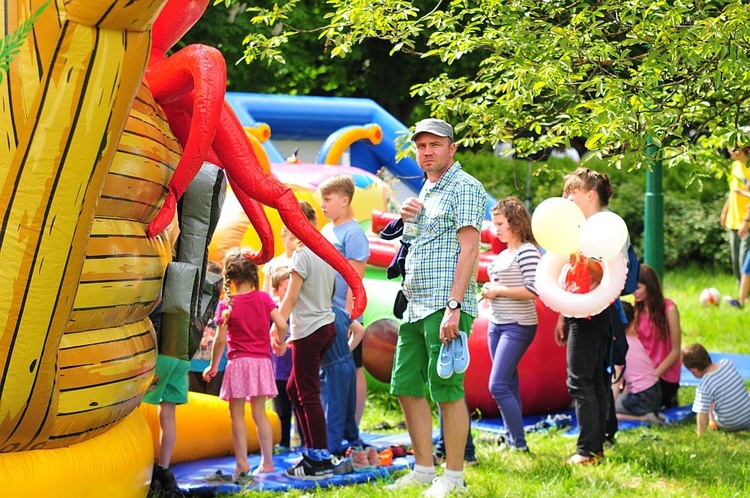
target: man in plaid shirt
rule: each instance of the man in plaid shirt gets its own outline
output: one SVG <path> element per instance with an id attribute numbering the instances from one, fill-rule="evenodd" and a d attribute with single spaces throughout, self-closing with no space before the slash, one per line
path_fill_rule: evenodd
<path id="1" fill-rule="evenodd" d="M 418 226 L 416 235 L 412 237 L 406 258 L 403 290 L 409 302 L 399 332 L 390 391 L 398 396 L 412 442 L 415 460 L 414 470 L 388 486 L 392 489 L 433 483 L 424 496 L 439 497 L 466 492 L 463 471 L 464 450 L 469 428 L 469 419 L 464 398 L 463 373 L 455 373 L 446 379 L 439 376 L 436 369 L 441 345 L 450 343 L 462 331 L 468 334 L 477 312 L 475 270 L 478 259 L 481 226 L 486 210 L 487 197 L 482 184 L 464 171 L 453 159 L 456 149 L 451 125 L 439 119 L 428 119 L 418 122 L 412 140 L 416 146 L 418 163 L 427 176 L 418 198 L 409 198 L 402 204 L 401 215 L 405 222 L 414 217 Z M 425 382 L 429 388 L 432 399 L 439 403 L 442 412 L 446 445 L 446 470 L 440 478 L 436 478 L 432 452 L 432 414 L 424 393 Z"/>

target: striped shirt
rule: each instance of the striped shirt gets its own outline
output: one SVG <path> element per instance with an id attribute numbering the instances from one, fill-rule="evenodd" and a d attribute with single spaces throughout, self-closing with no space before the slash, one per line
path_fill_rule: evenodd
<path id="1" fill-rule="evenodd" d="M 696 390 L 692 411 L 696 413 L 708 413 L 714 404 L 714 413 L 717 424 L 722 428 L 731 431 L 744 429 L 750 431 L 750 395 L 746 389 L 741 376 L 732 363 L 727 359 L 721 359 L 718 363 L 719 367 L 716 371 L 705 374 Z"/>
<path id="2" fill-rule="evenodd" d="M 488 273 L 491 283 L 508 287 L 524 287 L 534 295 L 538 294 L 535 287 L 535 276 L 540 257 L 539 249 L 527 241 L 513 251 L 507 249 L 501 252 L 494 260 L 488 269 Z M 490 321 L 497 324 L 517 323 L 521 325 L 536 325 L 538 321 L 534 299 L 515 299 L 503 296 L 491 299 L 491 312 Z"/>
<path id="3" fill-rule="evenodd" d="M 418 217 L 418 232 L 406 256 L 403 289 L 409 301 L 403 320 L 407 322 L 415 322 L 428 316 L 446 306 L 454 279 L 460 250 L 458 239 L 458 230 L 468 226 L 473 227 L 480 233 L 486 208 L 487 198 L 485 190 L 479 181 L 462 170 L 459 163 L 455 162 L 438 180 L 434 185 L 423 187 L 420 197 L 424 206 Z M 478 314 L 476 298 L 476 282 L 473 269 L 471 280 L 462 302 L 462 311 L 474 317 Z"/>

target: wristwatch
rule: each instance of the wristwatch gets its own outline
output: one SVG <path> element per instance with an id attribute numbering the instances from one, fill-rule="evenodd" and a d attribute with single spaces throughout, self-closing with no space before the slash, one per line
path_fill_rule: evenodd
<path id="1" fill-rule="evenodd" d="M 447 308 L 453 310 L 461 309 L 461 303 L 454 299 L 450 299 L 447 303 Z"/>

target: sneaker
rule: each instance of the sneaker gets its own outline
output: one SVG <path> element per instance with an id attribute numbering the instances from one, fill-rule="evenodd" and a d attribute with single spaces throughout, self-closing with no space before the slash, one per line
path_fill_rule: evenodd
<path id="1" fill-rule="evenodd" d="M 241 472 L 233 481 L 235 485 L 246 486 L 253 484 L 253 479 L 252 475 L 247 472 Z"/>
<path id="2" fill-rule="evenodd" d="M 459 331 L 459 336 L 451 340 L 453 357 L 453 371 L 458 374 L 462 374 L 468 369 L 470 362 L 470 356 L 468 344 L 468 335 L 463 331 Z"/>
<path id="3" fill-rule="evenodd" d="M 184 496 L 179 489 L 175 478 L 171 469 L 162 467 L 156 463 L 153 468 L 152 478 L 150 486 L 150 489 L 157 494 L 162 493 L 168 493 L 172 496 L 180 497 Z"/>
<path id="4" fill-rule="evenodd" d="M 449 479 L 444 476 L 441 476 L 434 479 L 430 488 L 425 491 L 421 496 L 428 498 L 444 498 L 453 495 L 466 494 L 468 490 L 464 481 L 458 482 Z"/>
<path id="5" fill-rule="evenodd" d="M 360 447 L 351 447 L 347 452 L 347 456 L 351 459 L 352 463 L 353 471 L 356 473 L 360 473 L 367 472 L 372 470 L 368 457 L 368 453 Z"/>
<path id="6" fill-rule="evenodd" d="M 440 348 L 437 366 L 437 373 L 440 378 L 447 379 L 451 377 L 454 371 L 453 362 L 453 341 L 447 343 L 443 343 Z"/>
<path id="7" fill-rule="evenodd" d="M 406 488 L 423 487 L 428 485 L 437 477 L 433 474 L 419 474 L 411 470 L 410 472 L 399 478 L 392 483 L 382 488 L 385 490 L 398 490 Z"/>
<path id="8" fill-rule="evenodd" d="M 333 475 L 342 475 L 347 474 L 355 472 L 354 471 L 352 463 L 352 458 L 348 457 L 339 458 L 334 456 L 331 460 L 333 468 Z"/>
<path id="9" fill-rule="evenodd" d="M 365 449 L 368 462 L 372 470 L 381 467 L 381 461 L 379 453 L 375 447 L 371 446 Z"/>
<path id="10" fill-rule="evenodd" d="M 724 296 L 724 300 L 731 306 L 735 308 L 741 309 L 744 307 L 743 306 L 738 300 L 733 298 L 729 296 Z"/>
<path id="11" fill-rule="evenodd" d="M 310 457 L 307 453 L 303 453 L 302 460 L 296 466 L 286 469 L 286 475 L 293 478 L 308 480 L 322 480 L 333 476 L 333 467 L 330 458 L 326 459 L 316 460 Z"/>

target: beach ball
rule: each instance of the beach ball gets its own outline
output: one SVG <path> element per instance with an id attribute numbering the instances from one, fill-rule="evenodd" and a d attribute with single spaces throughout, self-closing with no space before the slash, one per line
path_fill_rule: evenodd
<path id="1" fill-rule="evenodd" d="M 701 305 L 706 306 L 712 305 L 715 306 L 719 306 L 720 302 L 720 295 L 719 291 L 715 288 L 711 287 L 712 288 L 706 288 L 702 290 L 699 296 L 699 301 Z"/>

